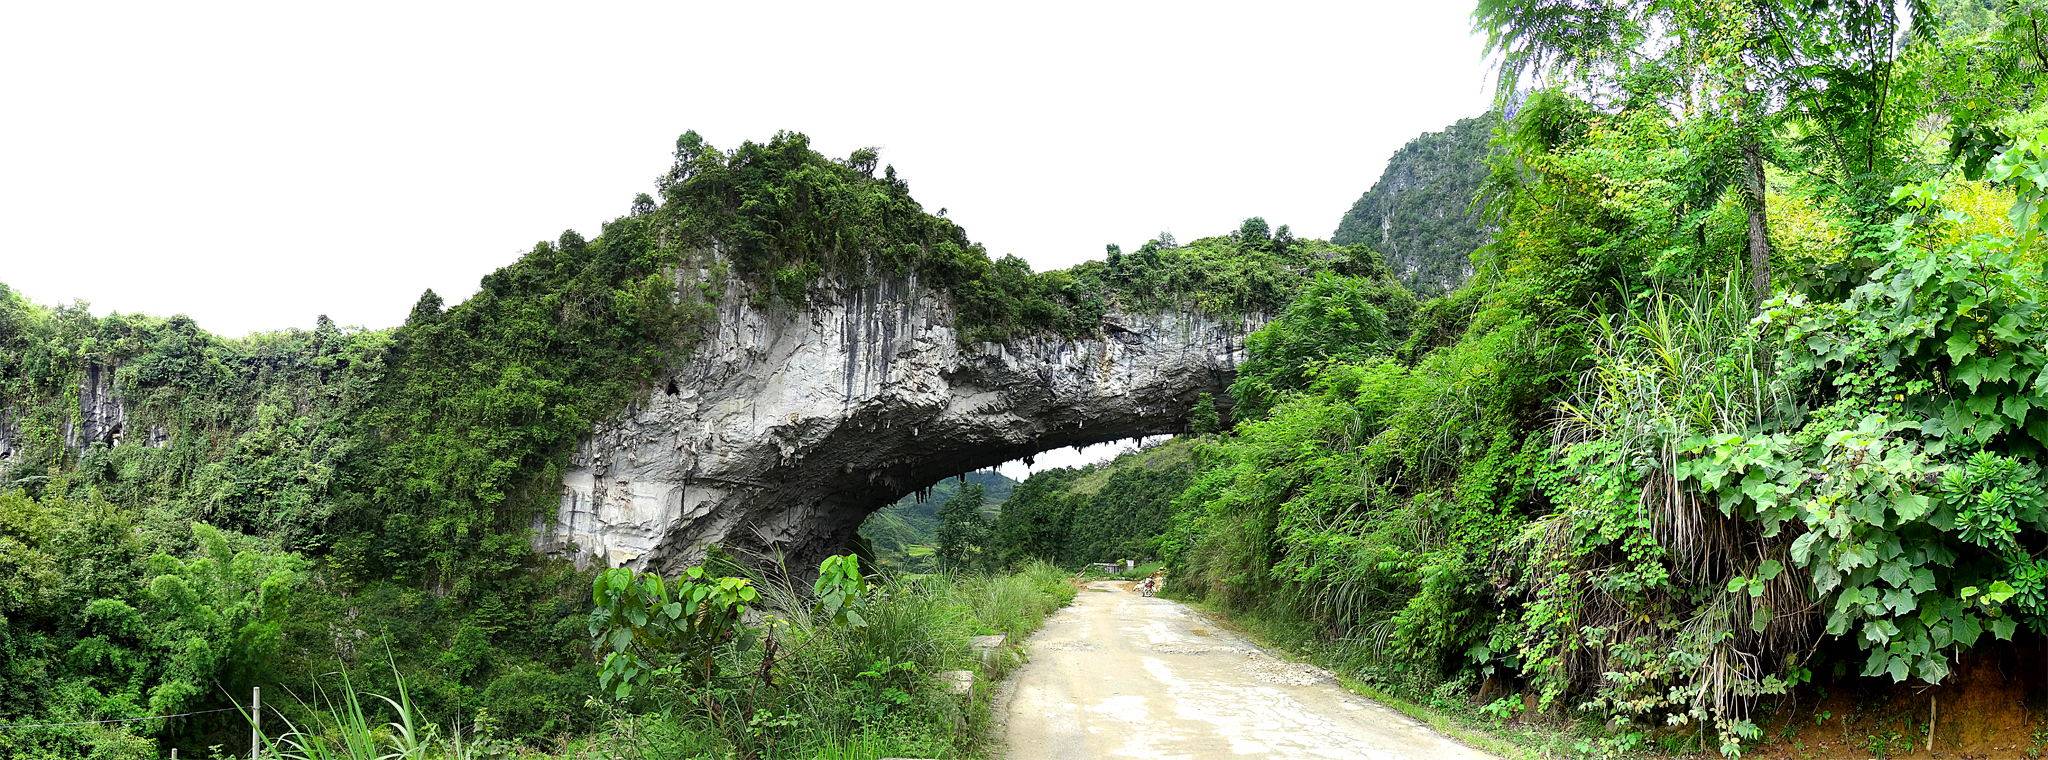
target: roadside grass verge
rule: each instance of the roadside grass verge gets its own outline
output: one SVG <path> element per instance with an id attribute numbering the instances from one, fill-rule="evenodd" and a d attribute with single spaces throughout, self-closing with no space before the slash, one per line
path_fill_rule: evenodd
<path id="1" fill-rule="evenodd" d="M 1016 645 L 1054 611 L 1071 601 L 1075 591 L 1065 570 L 1046 563 L 1032 563 L 1002 574 L 897 574 L 883 578 L 862 611 L 865 626 L 834 625 L 813 615 L 776 612 L 784 618 L 775 687 L 754 719 L 772 733 L 760 743 L 762 757 L 871 759 L 886 757 L 993 757 L 998 750 L 992 707 L 997 681 L 1017 665 Z M 653 749 L 647 756 L 743 757 L 731 741 L 704 741 L 716 728 L 693 715 L 695 739 Z M 983 662 L 970 648 L 972 637 L 996 633 L 1010 637 L 1002 655 Z M 938 674 L 956 669 L 975 673 L 972 689 L 965 696 L 952 693 Z M 800 598 L 781 601 L 785 609 L 801 605 Z"/>
<path id="2" fill-rule="evenodd" d="M 608 715 L 600 729 L 541 750 L 492 737 L 489 716 L 459 716 L 445 724 L 428 721 L 401 692 L 388 698 L 360 691 L 342 675 L 333 696 L 309 707 L 313 716 L 266 740 L 266 758 L 337 760 L 467 760 L 474 758 L 649 760 L 664 758 L 876 760 L 887 757 L 994 758 L 1000 750 L 992 707 L 998 680 L 1021 662 L 1021 640 L 1076 595 L 1067 570 L 1036 561 L 1003 574 L 901 574 L 882 578 L 860 604 L 861 625 L 847 625 L 819 612 L 807 587 L 760 577 L 762 635 L 733 639 L 715 655 L 720 679 L 619 701 L 593 698 L 593 705 Z M 1000 655 L 985 662 L 970 647 L 972 637 L 996 633 L 1010 637 Z M 965 695 L 954 693 L 938 675 L 950 669 L 974 672 L 973 688 Z"/>

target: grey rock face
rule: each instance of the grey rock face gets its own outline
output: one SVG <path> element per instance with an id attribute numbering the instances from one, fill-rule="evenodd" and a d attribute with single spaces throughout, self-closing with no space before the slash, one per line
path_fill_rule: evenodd
<path id="1" fill-rule="evenodd" d="M 669 570 L 696 560 L 713 542 L 744 553 L 783 552 L 792 567 L 803 567 L 846 544 L 867 513 L 946 477 L 1050 449 L 1178 431 L 1198 394 L 1211 391 L 1219 400 L 1243 356 L 1243 335 L 1264 323 L 1260 318 L 1222 320 L 1186 313 L 1114 315 L 1095 338 L 1045 336 L 965 347 L 956 342 L 953 309 L 942 295 L 906 277 L 815 292 L 808 308 L 763 309 L 737 280 L 728 283 L 715 321 L 687 359 L 643 401 L 598 427 L 572 457 L 556 514 L 541 516 L 536 526 L 537 549 L 587 562 Z"/>
<path id="2" fill-rule="evenodd" d="M 83 448 L 95 443 L 115 445 L 121 441 L 127 416 L 127 405 L 116 387 L 117 365 L 90 364 L 86 368 L 80 387 L 78 423 L 66 423 L 63 431 L 66 445 L 74 449 Z"/>
<path id="3" fill-rule="evenodd" d="M 13 461 L 17 455 L 17 441 L 19 437 L 18 429 L 6 408 L 0 406 L 0 474 L 5 474 L 7 468 Z"/>
<path id="4" fill-rule="evenodd" d="M 118 446 L 129 441 L 126 428 L 130 421 L 129 402 L 121 393 L 117 379 L 119 364 L 86 364 L 79 375 L 77 416 L 60 424 L 59 432 L 65 447 L 77 453 L 95 444 Z M 0 400 L 0 478 L 7 476 L 23 454 L 21 407 L 7 405 L 6 400 Z M 151 425 L 141 443 L 152 448 L 167 446 L 171 438 L 170 432 L 161 425 Z"/>

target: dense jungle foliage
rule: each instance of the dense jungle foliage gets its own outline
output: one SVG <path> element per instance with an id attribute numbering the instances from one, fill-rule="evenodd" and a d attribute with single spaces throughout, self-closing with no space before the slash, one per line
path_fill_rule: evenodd
<path id="1" fill-rule="evenodd" d="M 983 488 L 985 511 L 993 512 L 1009 495 L 1017 483 L 993 469 L 972 472 L 936 484 L 926 491 L 911 494 L 868 516 L 859 529 L 860 538 L 866 542 L 869 551 L 884 568 L 918 571 L 927 571 L 937 568 L 933 553 L 940 524 L 938 511 L 967 485 L 978 485 Z"/>
<path id="2" fill-rule="evenodd" d="M 686 133 L 657 189 L 591 239 L 569 231 L 484 278 L 476 295 L 454 306 L 427 291 L 400 328 L 362 331 L 330 324 L 224 340 L 181 317 L 93 316 L 83 304 L 48 309 L 0 291 L 0 603 L 0 723 L 46 726 L 0 733 L 0 755 L 28 757 L 149 757 L 176 745 L 191 755 L 244 736 L 230 700 L 258 683 L 309 695 L 341 668 L 367 693 L 407 692 L 425 711 L 486 725 L 503 738 L 537 744 L 590 731 L 613 716 L 591 698 L 599 681 L 589 651 L 587 575 L 531 550 L 536 516 L 551 513 L 570 448 L 597 423 L 648 391 L 663 367 L 685 355 L 727 297 L 788 309 L 837 285 L 912 275 L 954 301 L 962 341 L 996 340 L 1036 332 L 1091 333 L 1110 309 L 1193 309 L 1224 315 L 1278 311 L 1316 273 L 1375 268 L 1370 250 L 1298 239 L 1255 218 L 1234 233 L 1180 245 L 1167 236 L 1070 270 L 1034 273 L 1017 257 L 990 258 L 953 223 L 923 211 L 891 168 L 877 176 L 874 151 L 828 160 L 795 133 L 721 152 Z M 318 714 L 303 704 L 282 703 L 290 715 Z M 173 722 L 136 718 L 201 711 Z"/>
<path id="3" fill-rule="evenodd" d="M 1000 510 L 988 535 L 994 562 L 1009 563 L 1034 558 L 1072 566 L 1157 556 L 1155 541 L 1162 534 L 1171 511 L 1171 499 L 1185 487 L 1194 471 L 1187 440 L 1175 439 L 1146 447 L 1106 463 L 1076 468 L 1059 468 L 1036 473 L 1015 488 Z"/>
<path id="4" fill-rule="evenodd" d="M 2048 496 L 2044 358 L 2042 200 L 2048 194 L 2047 5 L 2037 2 L 1699 3 L 1482 0 L 1475 18 L 1502 59 L 1506 119 L 1494 132 L 1478 201 L 1497 230 L 1465 287 L 1417 306 L 1408 294 L 1325 276 L 1248 342 L 1253 356 L 1236 384 L 1236 426 L 1194 444 L 1192 483 L 1171 493 L 1172 520 L 1156 545 L 1180 591 L 1255 617 L 1297 621 L 1323 639 L 1326 658 L 1387 689 L 1440 701 L 1487 693 L 1486 713 L 1583 716 L 1602 728 L 1586 753 L 1693 748 L 1736 755 L 1762 738 L 1759 710 L 1810 681 L 1942 682 L 1962 659 L 2021 645 L 2037 653 L 2048 630 Z M 1058 542 L 1017 537 L 1030 556 L 1066 559 Z"/>
<path id="5" fill-rule="evenodd" d="M 1390 157 L 1379 179 L 1344 214 L 1330 240 L 1341 245 L 1364 244 L 1382 253 L 1406 287 L 1426 298 L 1454 290 L 1470 276 L 1472 252 L 1487 242 L 1493 230 L 1476 204 L 1478 189 L 1488 175 L 1487 148 L 1500 119 L 1496 113 L 1460 120 L 1442 131 L 1425 134 L 1409 142 Z"/>
<path id="6" fill-rule="evenodd" d="M 1760 712 L 1811 681 L 1943 682 L 1962 660 L 2048 638 L 2048 272 L 2047 4 L 2037 0 L 1695 3 L 1660 0 L 1480 0 L 1475 20 L 1503 62 L 1502 101 L 1474 204 L 1493 233 L 1458 289 L 1420 301 L 1369 247 L 1299 239 L 1254 217 L 1233 233 L 1178 245 L 1169 235 L 1066 271 L 1035 273 L 1017 257 L 991 258 L 953 223 L 925 212 L 871 150 L 828 160 L 793 133 L 723 152 L 686 133 L 657 189 L 591 239 L 567 232 L 485 278 L 477 295 L 451 307 L 429 292 L 396 330 L 316 327 L 224 340 L 179 317 L 94 316 L 81 305 L 45 308 L 0 290 L 0 695 L 0 757 L 146 758 L 244 741 L 233 700 L 258 683 L 304 697 L 277 707 L 301 729 L 280 742 L 400 741 L 352 730 L 362 692 L 404 697 L 397 712 L 436 719 L 431 754 L 464 755 L 448 741 L 631 756 L 975 753 L 986 703 L 944 698 L 930 672 L 969 665 L 968 635 L 1025 631 L 1072 592 L 1048 561 L 1072 564 L 1156 552 L 1179 591 L 1243 613 L 1299 621 L 1363 680 L 1448 701 L 1485 693 L 1488 712 L 1583 716 L 1603 729 L 1590 754 L 1657 746 L 1737 754 L 1761 739 Z M 1269 317 L 1227 398 L 1197 403 L 1192 437 L 1103 467 L 1047 472 L 1018 485 L 991 521 L 986 491 L 964 487 L 933 512 L 936 576 L 871 579 L 854 557 L 832 557 L 808 587 L 715 558 L 679 578 L 584 572 L 533 554 L 529 539 L 578 437 L 646 391 L 731 297 L 788 308 L 831 283 L 913 275 L 953 300 L 965 342 L 1094 330 L 1111 309 L 1183 308 Z"/>

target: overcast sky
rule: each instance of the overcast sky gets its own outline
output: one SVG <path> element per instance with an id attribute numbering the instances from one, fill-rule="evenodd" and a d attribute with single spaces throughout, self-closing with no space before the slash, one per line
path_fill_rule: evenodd
<path id="1" fill-rule="evenodd" d="M 1227 231 L 1252 214 L 1322 238 L 1405 140 L 1486 109 L 1489 89 L 1467 2 L 1160 3 L 1099 1 L 1074 3 L 549 3 L 6 3 L 0 14 L 0 279 L 40 304 L 89 301 L 97 312 L 187 313 L 220 335 L 313 324 L 316 314 L 367 327 L 395 326 L 426 287 L 453 302 L 472 294 L 480 277 L 568 227 L 592 234 L 665 169 L 677 133 L 693 128 L 720 147 L 802 130 L 829 156 L 875 145 L 928 209 L 944 209 L 995 254 L 1016 253 L 1045 270 L 1100 256 L 1105 242 L 1134 246 L 1166 229 L 1184 240 Z"/>

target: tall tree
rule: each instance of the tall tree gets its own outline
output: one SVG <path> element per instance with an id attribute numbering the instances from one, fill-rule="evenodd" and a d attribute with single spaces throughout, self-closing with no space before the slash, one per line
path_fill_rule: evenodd
<path id="1" fill-rule="evenodd" d="M 1928 67 L 1929 78 L 1924 87 L 1931 108 L 1949 122 L 1950 158 L 1961 161 L 1967 177 L 1981 178 L 1990 159 L 2013 141 L 2000 121 L 2042 102 L 2043 93 L 2048 90 L 2048 0 L 1936 0 L 1934 65 Z"/>
<path id="2" fill-rule="evenodd" d="M 974 483 L 962 486 L 937 512 L 940 523 L 937 533 L 938 546 L 936 552 L 941 568 L 948 570 L 963 570 L 978 566 L 982 550 L 987 541 L 988 529 L 986 518 L 983 512 L 985 493 L 982 485 Z"/>
<path id="3" fill-rule="evenodd" d="M 1710 160 L 1733 171 L 1710 171 L 1703 193 L 1736 192 L 1747 219 L 1746 246 L 1750 287 L 1760 299 L 1771 287 L 1766 175 L 1774 132 L 1789 118 L 1805 118 L 1808 134 L 1820 135 L 1841 159 L 1834 168 L 1844 173 L 1860 166 L 1866 175 L 1876 169 L 1891 109 L 1893 71 L 1926 7 L 1921 0 L 1479 0 L 1474 25 L 1488 34 L 1488 51 L 1500 56 L 1499 98 L 1505 103 L 1528 84 L 1572 88 L 1605 108 L 1658 103 L 1679 118 L 1717 121 L 1731 139 L 1712 146 Z"/>

